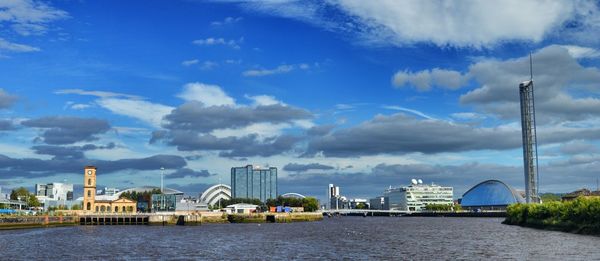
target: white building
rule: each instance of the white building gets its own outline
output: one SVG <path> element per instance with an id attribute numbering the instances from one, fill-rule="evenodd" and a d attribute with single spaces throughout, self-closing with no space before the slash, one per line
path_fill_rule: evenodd
<path id="1" fill-rule="evenodd" d="M 336 209 L 340 208 L 339 203 L 339 201 L 341 196 L 340 194 L 340 190 L 339 186 L 334 186 L 334 184 L 329 184 L 328 188 L 327 197 L 327 204 L 326 208 L 329 209 Z"/>
<path id="2" fill-rule="evenodd" d="M 249 204 L 243 203 L 237 203 L 239 204 L 228 205 L 226 208 L 228 213 L 234 213 L 243 214 L 247 214 L 256 212 L 258 205 Z"/>
<path id="3" fill-rule="evenodd" d="M 391 187 L 384 192 L 385 202 L 385 208 L 391 210 L 420 211 L 424 210 L 425 206 L 431 204 L 453 205 L 453 187 L 443 187 L 432 183 L 431 185 L 425 184 L 420 180 L 412 179 L 412 184 L 406 187 L 399 187 L 393 188 Z"/>
<path id="4" fill-rule="evenodd" d="M 73 184 L 69 184 L 55 182 L 47 184 L 36 184 L 36 196 L 41 197 L 45 197 L 52 200 L 62 201 L 65 200 L 73 200 Z"/>
<path id="5" fill-rule="evenodd" d="M 70 184 L 54 182 L 53 183 L 43 184 L 36 184 L 35 189 L 36 197 L 41 204 L 45 211 L 48 207 L 52 207 L 65 206 L 69 208 L 75 204 L 79 204 L 79 202 L 73 201 L 73 184 Z"/>

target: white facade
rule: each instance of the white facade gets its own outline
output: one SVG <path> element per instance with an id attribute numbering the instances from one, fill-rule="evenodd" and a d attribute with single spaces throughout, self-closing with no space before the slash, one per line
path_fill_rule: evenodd
<path id="1" fill-rule="evenodd" d="M 43 184 L 36 184 L 36 196 L 41 197 L 46 197 L 46 199 L 59 201 L 72 200 L 73 198 L 73 184 L 60 183 L 54 182 L 55 183 Z"/>
<path id="2" fill-rule="evenodd" d="M 388 188 L 384 193 L 387 209 L 392 210 L 419 211 L 423 211 L 426 205 L 432 204 L 453 205 L 453 187 L 443 187 L 432 183 L 431 185 L 424 184 L 420 181 L 413 180 L 412 184 L 406 187 Z"/>
<path id="3" fill-rule="evenodd" d="M 230 213 L 247 214 L 255 212 L 258 206 L 258 205 L 249 204 L 243 203 L 239 203 L 237 204 L 229 205 L 225 208 L 229 211 L 227 212 Z"/>

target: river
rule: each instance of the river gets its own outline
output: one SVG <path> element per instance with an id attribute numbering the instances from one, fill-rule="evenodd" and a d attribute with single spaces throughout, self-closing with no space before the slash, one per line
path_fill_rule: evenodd
<path id="1" fill-rule="evenodd" d="M 312 259 L 393 260 L 490 259 L 541 260 L 581 260 L 600 259 L 600 237 L 580 235 L 512 226 L 501 224 L 502 219 L 492 218 L 395 217 L 336 217 L 317 222 L 278 224 L 211 224 L 199 226 L 82 226 L 40 229 L 0 231 L 0 260 L 38 260 L 42 259 L 63 260 L 118 259 L 135 260 L 139 259 L 220 260 Z"/>

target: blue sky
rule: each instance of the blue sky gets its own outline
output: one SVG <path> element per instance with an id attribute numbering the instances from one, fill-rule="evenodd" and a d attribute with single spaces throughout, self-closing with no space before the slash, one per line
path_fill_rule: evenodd
<path id="1" fill-rule="evenodd" d="M 99 165 L 99 185 L 123 188 L 140 185 L 159 185 L 160 166 L 166 167 L 167 185 L 194 196 L 219 180 L 228 184 L 230 167 L 249 164 L 279 167 L 280 193 L 293 192 L 322 197 L 328 183 L 340 184 L 343 194 L 354 198 L 380 195 L 386 187 L 407 184 L 411 178 L 453 186 L 457 198 L 471 186 L 486 179 L 500 179 L 519 189 L 524 187 L 517 83 L 528 79 L 528 54 L 533 54 L 540 149 L 540 191 L 545 192 L 566 192 L 583 187 L 594 188 L 600 159 L 599 40 L 600 24 L 598 1 L 514 1 L 492 2 L 352 1 L 55 1 L 9 0 L 0 2 L 0 187 L 9 188 L 65 180 L 79 185 L 84 164 Z"/>

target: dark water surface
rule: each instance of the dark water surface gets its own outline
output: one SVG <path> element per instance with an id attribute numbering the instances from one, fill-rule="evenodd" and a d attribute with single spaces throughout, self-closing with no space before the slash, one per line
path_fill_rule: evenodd
<path id="1" fill-rule="evenodd" d="M 216 224 L 197 226 L 82 226 L 40 229 L 0 231 L 0 260 L 88 260 L 93 259 L 112 260 L 116 259 L 187 260 L 265 260 L 269 259 L 286 260 L 290 259 L 403 260 L 442 260 L 446 259 L 487 260 L 507 259 L 526 260 L 600 260 L 600 237 L 588 236 L 503 225 L 499 218 L 388 217 L 342 217 L 338 218 L 327 218 L 321 222 L 278 224 Z"/>

